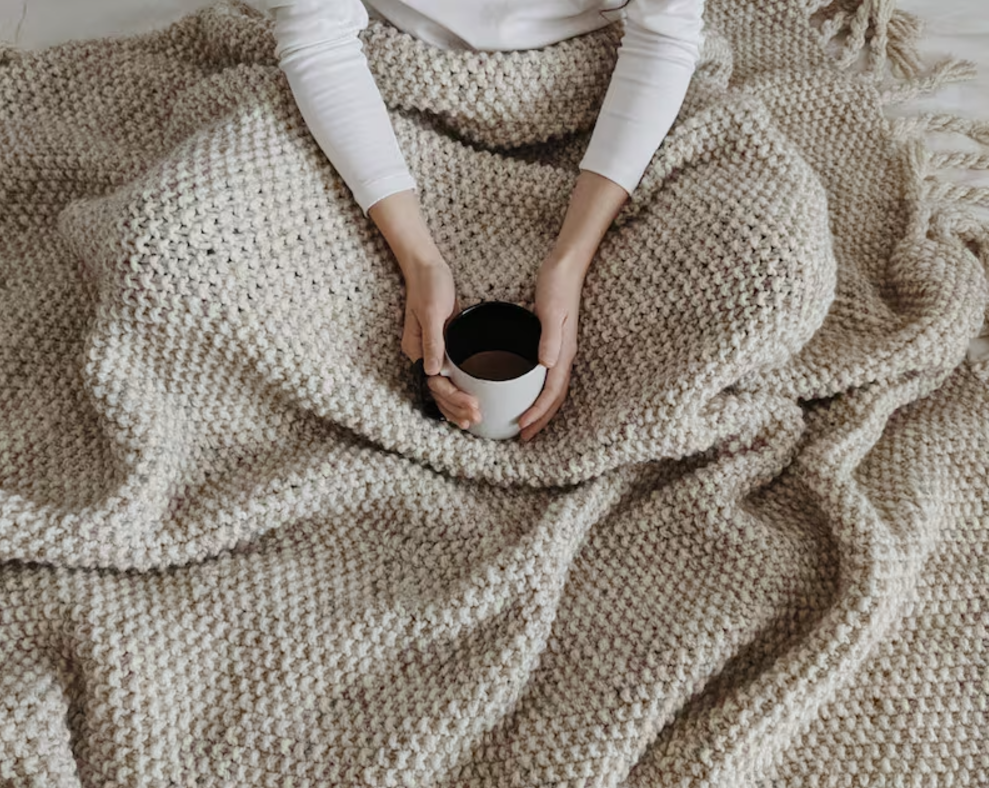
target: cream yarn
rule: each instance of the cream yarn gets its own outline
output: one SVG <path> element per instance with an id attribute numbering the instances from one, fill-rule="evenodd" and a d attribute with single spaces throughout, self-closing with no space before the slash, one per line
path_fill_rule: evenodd
<path id="1" fill-rule="evenodd" d="M 709 42 L 681 118 L 602 247 L 587 281 L 572 395 L 550 429 L 532 444 L 485 442 L 418 414 L 399 345 L 402 281 L 386 248 L 307 133 L 275 62 L 268 21 L 243 5 L 220 4 L 151 35 L 0 54 L 0 718 L 0 784 L 13 786 L 322 785 L 427 786 L 986 785 L 987 366 L 964 358 L 986 315 L 986 229 L 965 207 L 986 195 L 941 184 L 937 168 L 985 163 L 929 154 L 918 135 L 938 128 L 984 137 L 986 126 L 938 116 L 888 122 L 882 105 L 968 74 L 958 62 L 925 71 L 911 45 L 919 27 L 887 1 L 708 0 Z M 491 297 L 529 303 L 536 270 L 555 233 L 615 55 L 615 29 L 528 54 L 442 53 L 380 24 L 367 32 L 367 51 L 464 304 Z M 868 51 L 867 74 L 842 69 Z"/>

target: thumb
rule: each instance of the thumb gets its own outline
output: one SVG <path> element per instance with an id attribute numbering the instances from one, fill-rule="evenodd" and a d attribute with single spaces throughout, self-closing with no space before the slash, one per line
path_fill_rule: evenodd
<path id="1" fill-rule="evenodd" d="M 558 361 L 561 353 L 563 338 L 563 324 L 565 320 L 565 315 L 550 315 L 545 319 L 541 319 L 541 335 L 538 354 L 540 363 L 547 368 L 552 368 Z"/>
<path id="2" fill-rule="evenodd" d="M 422 324 L 423 342 L 423 351 L 424 369 L 427 375 L 438 375 L 442 367 L 444 351 L 443 322 L 441 318 L 430 317 Z"/>

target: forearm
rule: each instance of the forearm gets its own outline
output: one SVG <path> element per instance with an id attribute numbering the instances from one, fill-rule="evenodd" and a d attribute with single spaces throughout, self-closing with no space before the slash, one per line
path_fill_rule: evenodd
<path id="1" fill-rule="evenodd" d="M 276 53 L 308 129 L 353 193 L 357 202 L 365 212 L 375 203 L 391 194 L 413 188 L 415 184 L 400 150 L 385 106 L 365 59 L 358 33 L 367 22 L 367 12 L 358 0 L 269 0 L 275 17 Z"/>
<path id="2" fill-rule="evenodd" d="M 630 193 L 634 191 L 644 171 L 673 124 L 681 108 L 699 56 L 702 39 L 702 1 L 698 0 L 635 0 L 630 3 L 626 28 L 615 69 L 590 142 L 580 165 L 581 169 L 596 172 L 619 184 Z"/>
<path id="3" fill-rule="evenodd" d="M 625 189 L 609 179 L 590 171 L 584 171 L 579 175 L 569 203 L 563 224 L 549 259 L 555 264 L 563 265 L 577 276 L 583 278 L 605 234 L 629 196 Z"/>
<path id="4" fill-rule="evenodd" d="M 406 279 L 416 269 L 444 263 L 442 256 L 433 239 L 421 210 L 418 198 L 412 190 L 406 190 L 388 196 L 374 204 L 367 213 L 375 223 L 390 246 Z"/>

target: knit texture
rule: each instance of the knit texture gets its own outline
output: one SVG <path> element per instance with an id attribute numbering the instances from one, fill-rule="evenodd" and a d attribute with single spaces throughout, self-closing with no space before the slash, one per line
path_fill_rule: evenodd
<path id="1" fill-rule="evenodd" d="M 533 443 L 486 441 L 420 415 L 399 343 L 404 305 L 401 275 L 385 244 L 307 132 L 276 62 L 269 20 L 243 5 L 220 4 L 148 36 L 70 44 L 35 53 L 0 49 L 0 786 L 349 786 L 986 785 L 989 364 L 965 358 L 986 317 L 989 235 L 970 208 L 988 195 L 938 180 L 940 167 L 989 167 L 985 156 L 929 153 L 921 134 L 941 129 L 989 141 L 989 126 L 940 116 L 887 121 L 884 106 L 968 73 L 952 61 L 926 71 L 915 55 L 916 22 L 884 1 L 708 0 L 706 50 L 678 122 L 604 242 L 586 281 L 570 398 Z M 454 270 L 462 305 L 495 298 L 530 305 L 538 266 L 554 239 L 615 58 L 616 27 L 530 53 L 442 52 L 376 22 L 364 42 L 437 241 Z"/>

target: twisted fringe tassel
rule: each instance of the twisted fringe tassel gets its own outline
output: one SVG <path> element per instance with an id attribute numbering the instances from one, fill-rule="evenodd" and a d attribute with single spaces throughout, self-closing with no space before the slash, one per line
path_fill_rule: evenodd
<path id="1" fill-rule="evenodd" d="M 989 170 L 989 154 L 958 152 L 939 152 L 932 154 L 930 161 L 932 169 L 956 169 Z"/>
<path id="2" fill-rule="evenodd" d="M 923 71 L 923 64 L 919 57 L 916 44 L 922 31 L 922 25 L 918 17 L 895 9 L 895 0 L 811 0 L 808 6 L 808 13 L 821 15 L 821 40 L 824 47 L 844 35 L 837 63 L 840 68 L 848 68 L 856 63 L 861 52 L 868 47 L 869 58 L 867 70 L 882 77 L 889 65 L 896 75 L 907 78 L 919 77 Z"/>
<path id="3" fill-rule="evenodd" d="M 936 64 L 929 72 L 912 77 L 890 87 L 882 93 L 881 100 L 887 105 L 902 103 L 917 97 L 933 93 L 946 84 L 965 81 L 975 78 L 977 71 L 975 64 L 961 59 L 947 59 Z"/>
<path id="4" fill-rule="evenodd" d="M 972 120 L 950 115 L 923 114 L 912 118 L 905 118 L 894 121 L 894 133 L 897 138 L 910 140 L 913 144 L 908 160 L 918 185 L 918 199 L 929 203 L 950 204 L 961 204 L 989 208 L 989 188 L 941 181 L 937 177 L 937 172 L 949 169 L 980 170 L 989 170 L 989 154 L 958 151 L 931 153 L 922 137 L 926 133 L 954 133 L 961 134 L 984 145 L 989 145 L 989 122 Z"/>
<path id="5" fill-rule="evenodd" d="M 927 204 L 927 214 L 934 213 L 931 204 L 975 206 L 989 208 L 989 188 L 943 181 L 938 179 L 938 173 L 948 169 L 978 171 L 989 170 L 989 153 L 958 151 L 931 152 L 924 138 L 925 133 L 958 133 L 984 145 L 989 145 L 989 122 L 972 120 L 950 115 L 923 114 L 915 117 L 893 120 L 894 137 L 909 143 L 907 162 L 912 172 L 916 186 L 913 196 L 918 202 Z M 985 229 L 989 235 L 989 223 L 981 222 Z"/>
<path id="6" fill-rule="evenodd" d="M 989 124 L 941 115 L 929 115 L 903 121 L 902 125 L 917 131 L 919 135 L 910 141 L 908 163 L 914 176 L 915 188 L 912 195 L 915 215 L 914 228 L 918 235 L 930 233 L 939 238 L 959 238 L 981 261 L 989 277 L 989 222 L 962 206 L 976 206 L 989 209 L 989 188 L 948 182 L 937 179 L 937 172 L 950 169 L 989 171 L 989 154 L 957 151 L 932 153 L 921 135 L 926 131 L 946 131 L 964 134 L 977 141 L 985 141 L 989 136 Z M 970 340 L 967 356 L 970 363 L 978 367 L 989 362 L 989 308 L 987 308 L 986 319 L 978 336 Z M 978 374 L 989 383 L 989 366 Z M 937 206 L 953 206 L 956 210 L 937 210 Z"/>
<path id="7" fill-rule="evenodd" d="M 989 145 L 989 121 L 973 120 L 949 114 L 935 114 L 925 113 L 914 117 L 895 120 L 894 128 L 896 135 L 900 138 L 914 137 L 918 134 L 933 132 L 950 132 L 962 134 L 984 145 Z"/>

